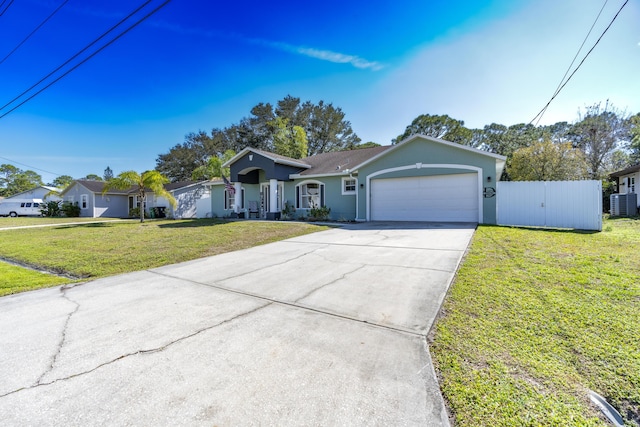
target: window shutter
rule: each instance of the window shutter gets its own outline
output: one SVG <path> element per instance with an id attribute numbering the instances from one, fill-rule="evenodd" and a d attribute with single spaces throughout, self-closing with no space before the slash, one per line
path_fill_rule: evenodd
<path id="1" fill-rule="evenodd" d="M 320 194 L 320 207 L 324 207 L 325 205 L 325 196 L 324 192 L 325 186 L 324 184 L 320 184 L 319 188 Z"/>
<path id="2" fill-rule="evenodd" d="M 296 186 L 296 209 L 299 209 L 300 207 L 300 186 Z"/>

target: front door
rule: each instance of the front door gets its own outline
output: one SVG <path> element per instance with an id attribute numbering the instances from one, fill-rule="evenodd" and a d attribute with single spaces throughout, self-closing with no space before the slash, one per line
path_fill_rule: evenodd
<path id="1" fill-rule="evenodd" d="M 260 189 L 261 187 L 260 196 L 260 218 L 266 218 L 267 214 L 269 211 L 269 205 L 270 207 L 269 201 L 270 195 L 269 197 L 270 185 L 267 183 L 262 183 Z"/>
<path id="2" fill-rule="evenodd" d="M 270 212 L 271 203 L 270 198 L 270 183 L 261 183 L 260 192 L 260 218 L 266 218 L 268 213 Z M 274 207 L 274 212 L 280 212 L 283 207 L 283 196 L 284 192 L 283 190 L 284 182 L 278 182 L 276 192 L 276 203 Z"/>

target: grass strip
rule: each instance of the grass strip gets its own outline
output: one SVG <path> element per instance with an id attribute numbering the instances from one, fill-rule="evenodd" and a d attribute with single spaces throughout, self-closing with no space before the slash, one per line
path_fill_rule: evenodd
<path id="1" fill-rule="evenodd" d="M 303 223 L 254 221 L 227 222 L 213 219 L 196 220 L 178 220 L 138 222 L 112 222 L 78 225 L 62 225 L 54 227 L 7 230 L 0 232 L 0 256 L 51 271 L 65 273 L 78 277 L 93 278 L 147 269 L 264 244 L 326 229 L 325 227 Z"/>
<path id="2" fill-rule="evenodd" d="M 478 228 L 469 251 L 443 306 L 442 316 L 435 327 L 431 349 L 440 376 L 442 391 L 458 426 L 503 426 L 576 425 L 585 426 L 608 425 L 589 400 L 587 388 L 602 395 L 620 411 L 629 425 L 640 425 L 640 236 L 640 220 L 605 220 L 603 233 L 482 226 Z"/>
<path id="3" fill-rule="evenodd" d="M 70 283 L 72 280 L 40 272 L 30 270 L 2 262 L 0 262 L 0 296 L 46 287 L 55 286 Z"/>

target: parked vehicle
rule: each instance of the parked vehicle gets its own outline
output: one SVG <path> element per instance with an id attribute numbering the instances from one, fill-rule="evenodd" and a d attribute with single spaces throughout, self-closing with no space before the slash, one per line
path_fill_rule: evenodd
<path id="1" fill-rule="evenodd" d="M 4 199 L 0 204 L 0 216 L 8 216 L 12 217 L 23 216 L 41 216 L 42 214 L 39 206 L 44 203 L 42 199 Z"/>

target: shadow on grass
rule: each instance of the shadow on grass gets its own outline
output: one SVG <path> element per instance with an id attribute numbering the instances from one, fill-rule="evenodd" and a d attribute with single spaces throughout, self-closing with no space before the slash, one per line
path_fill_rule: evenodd
<path id="1" fill-rule="evenodd" d="M 558 228 L 532 227 L 534 226 L 521 226 L 499 225 L 482 225 L 483 228 L 503 228 L 518 229 L 539 232 L 552 233 L 575 234 L 585 234 L 587 235 L 600 233 L 602 231 L 594 230 L 582 230 L 578 229 Z"/>
<path id="2" fill-rule="evenodd" d="M 98 223 L 90 223 L 84 224 L 80 223 L 64 224 L 59 225 L 61 226 L 56 226 L 55 229 L 59 229 L 80 228 L 108 228 L 112 227 L 117 224 L 109 222 L 108 222 L 102 222 Z"/>
<path id="3" fill-rule="evenodd" d="M 206 227 L 224 224 L 226 224 L 230 222 L 223 219 L 194 219 L 192 220 L 178 220 L 174 222 L 170 222 L 158 225 L 159 228 L 185 228 L 202 227 Z"/>

